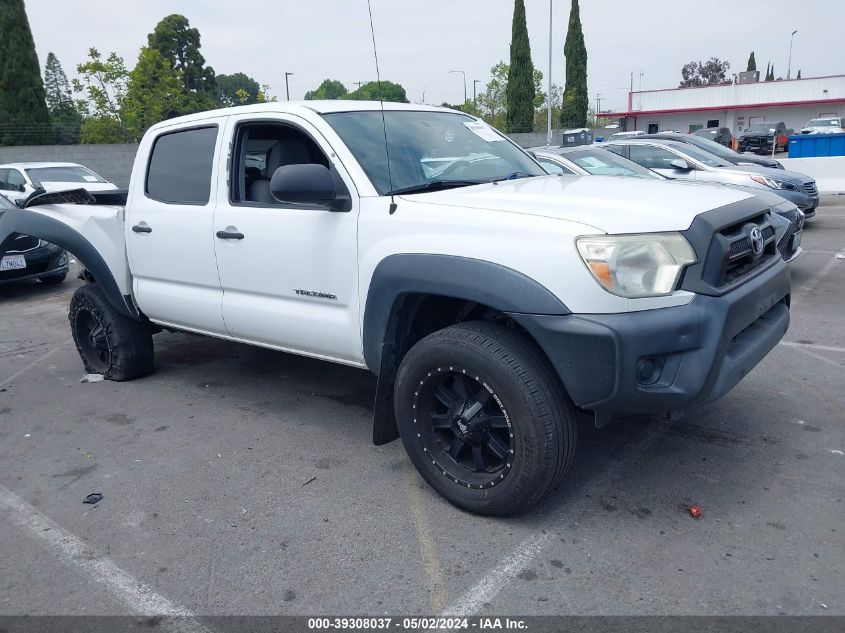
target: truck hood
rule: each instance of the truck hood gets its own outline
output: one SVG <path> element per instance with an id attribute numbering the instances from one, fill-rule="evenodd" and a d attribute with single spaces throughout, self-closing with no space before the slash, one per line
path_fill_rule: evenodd
<path id="1" fill-rule="evenodd" d="M 566 220 L 613 234 L 624 233 L 675 231 L 687 229 L 698 214 L 752 197 L 749 193 L 733 188 L 627 177 L 585 176 L 550 176 L 518 179 L 433 192 L 400 196 L 406 201 L 532 215 Z"/>

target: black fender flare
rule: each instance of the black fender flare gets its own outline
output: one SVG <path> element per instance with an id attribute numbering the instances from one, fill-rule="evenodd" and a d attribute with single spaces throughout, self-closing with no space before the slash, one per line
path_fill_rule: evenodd
<path id="1" fill-rule="evenodd" d="M 431 294 L 476 302 L 506 313 L 524 313 L 550 315 L 565 315 L 571 313 L 564 303 L 544 286 L 524 274 L 505 266 L 487 261 L 451 255 L 413 254 L 397 254 L 386 257 L 376 266 L 369 285 L 362 330 L 364 359 L 369 369 L 378 375 L 381 364 L 382 350 L 397 300 L 407 294 Z"/>
<path id="2" fill-rule="evenodd" d="M 122 295 L 114 277 L 106 262 L 93 245 L 76 230 L 57 220 L 26 209 L 0 209 L 0 257 L 5 253 L 7 241 L 14 232 L 37 237 L 61 247 L 74 255 L 90 272 L 105 294 L 110 303 L 125 316 L 137 320 L 143 319 L 129 296 Z"/>
<path id="3" fill-rule="evenodd" d="M 376 266 L 369 285 L 363 321 L 362 336 L 364 358 L 369 369 L 379 377 L 374 407 L 373 442 L 378 445 L 389 442 L 398 437 L 393 408 L 393 388 L 402 350 L 396 347 L 397 331 L 406 325 L 399 322 L 397 307 L 406 295 L 436 295 L 475 302 L 505 313 L 525 313 L 549 315 L 565 315 L 571 313 L 562 301 L 544 286 L 524 274 L 505 266 L 487 261 L 451 255 L 419 254 L 397 254 L 386 257 Z"/>

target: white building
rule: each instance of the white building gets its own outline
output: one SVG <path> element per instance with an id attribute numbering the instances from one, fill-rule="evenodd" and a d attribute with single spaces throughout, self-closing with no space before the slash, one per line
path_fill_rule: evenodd
<path id="1" fill-rule="evenodd" d="M 694 131 L 703 127 L 729 127 L 735 135 L 754 122 L 782 122 L 797 132 L 811 119 L 823 116 L 845 116 L 845 75 L 823 77 L 656 90 L 629 92 L 627 112 L 603 113 L 602 117 L 624 118 L 627 130 L 640 130 L 652 133 L 665 130 Z"/>

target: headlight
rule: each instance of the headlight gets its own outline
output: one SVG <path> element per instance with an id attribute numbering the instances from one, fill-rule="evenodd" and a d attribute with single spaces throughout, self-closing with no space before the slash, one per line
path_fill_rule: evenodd
<path id="1" fill-rule="evenodd" d="M 596 280 L 610 293 L 623 297 L 632 298 L 667 295 L 673 292 L 684 267 L 697 261 L 694 251 L 685 238 L 679 233 L 655 233 L 650 234 L 611 236 L 587 236 L 578 238 L 576 242 L 579 254 Z"/>
<path id="2" fill-rule="evenodd" d="M 751 175 L 750 178 L 754 181 L 765 186 L 775 189 L 782 189 L 786 187 L 786 183 L 775 179 L 759 175 Z"/>

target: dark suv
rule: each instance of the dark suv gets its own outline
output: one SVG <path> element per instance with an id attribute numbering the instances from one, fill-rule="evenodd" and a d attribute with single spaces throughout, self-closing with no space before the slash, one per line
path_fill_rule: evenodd
<path id="1" fill-rule="evenodd" d="M 66 252 L 61 248 L 51 243 L 23 234 L 14 233 L 0 245 L 0 285 L 7 282 L 32 279 L 36 279 L 47 284 L 57 284 L 64 281 L 68 272 L 68 257 Z M 0 194 L 0 209 L 7 208 L 17 208 Z"/>
<path id="2" fill-rule="evenodd" d="M 787 150 L 788 137 L 791 131 L 787 129 L 783 122 L 774 123 L 768 122 L 755 122 L 743 131 L 738 138 L 738 152 L 769 153 L 780 150 Z"/>

